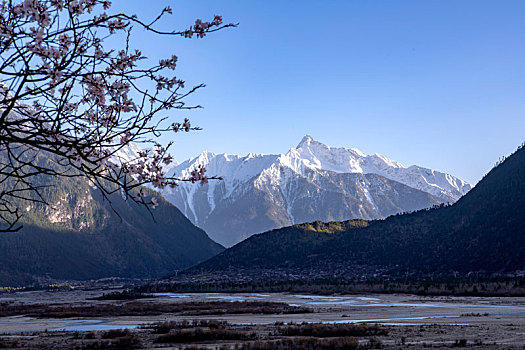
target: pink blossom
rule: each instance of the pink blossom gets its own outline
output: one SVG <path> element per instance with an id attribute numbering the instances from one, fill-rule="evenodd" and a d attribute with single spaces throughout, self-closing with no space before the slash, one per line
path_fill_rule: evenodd
<path id="1" fill-rule="evenodd" d="M 177 56 L 173 55 L 172 55 L 170 59 L 161 59 L 159 63 L 161 67 L 166 67 L 173 70 L 175 69 L 177 60 L 178 60 Z"/>
<path id="2" fill-rule="evenodd" d="M 152 197 L 151 200 L 152 205 L 152 209 L 154 209 L 158 206 L 158 202 L 156 198 L 154 197 Z"/>

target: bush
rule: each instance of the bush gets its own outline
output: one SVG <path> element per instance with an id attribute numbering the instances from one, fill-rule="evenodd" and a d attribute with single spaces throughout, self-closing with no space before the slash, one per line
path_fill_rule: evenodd
<path id="1" fill-rule="evenodd" d="M 363 336 L 368 336 L 387 335 L 387 331 L 384 329 L 376 325 L 366 325 L 344 324 L 323 324 L 319 323 L 315 324 L 310 324 L 305 323 L 298 325 L 291 325 L 284 327 L 279 327 L 278 331 L 281 335 L 288 336 L 302 336 L 325 337 L 343 337 L 354 336 L 358 337 Z"/>
<path id="2" fill-rule="evenodd" d="M 111 339 L 123 337 L 127 336 L 130 334 L 129 330 L 125 329 L 115 329 L 113 330 L 109 330 L 103 333 L 101 337 L 103 339 Z"/>
<path id="3" fill-rule="evenodd" d="M 359 348 L 358 341 L 353 337 L 343 337 L 330 339 L 326 339 L 311 337 L 306 338 L 291 338 L 274 341 L 262 341 L 246 343 L 239 347 L 240 350 L 266 350 L 283 349 L 306 350 L 354 350 Z"/>
<path id="4" fill-rule="evenodd" d="M 210 329 L 198 327 L 197 328 L 187 329 L 179 329 L 171 330 L 169 333 L 161 335 L 155 340 L 155 343 L 182 343 L 199 341 L 220 340 L 240 340 L 253 339 L 255 334 L 248 334 L 231 330 L 223 329 L 224 328 Z"/>
<path id="5" fill-rule="evenodd" d="M 113 340 L 104 340 L 96 341 L 81 348 L 83 350 L 118 350 L 139 349 L 142 345 L 139 337 L 135 335 L 129 335 Z"/>
<path id="6" fill-rule="evenodd" d="M 454 345 L 456 347 L 466 347 L 467 345 L 467 340 L 463 338 L 464 339 L 456 339 Z"/>
<path id="7" fill-rule="evenodd" d="M 145 328 L 153 328 L 153 334 L 165 334 L 174 329 L 180 329 L 200 327 L 207 327 L 211 329 L 215 329 L 224 328 L 229 324 L 225 321 L 213 320 L 194 320 L 193 322 L 189 322 L 186 320 L 178 322 L 176 321 L 162 322 L 151 325 L 153 326 L 148 326 Z"/>
<path id="8" fill-rule="evenodd" d="M 18 339 L 16 339 L 9 341 L 4 339 L 0 339 L 0 349 L 10 349 L 17 348 L 18 346 Z"/>

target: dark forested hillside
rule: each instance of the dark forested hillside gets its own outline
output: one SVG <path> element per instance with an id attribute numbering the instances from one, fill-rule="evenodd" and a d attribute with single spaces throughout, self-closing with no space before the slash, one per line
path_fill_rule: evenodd
<path id="1" fill-rule="evenodd" d="M 275 271 L 316 276 L 358 276 L 363 274 L 450 273 L 504 273 L 525 270 L 525 148 L 521 148 L 483 178 L 477 186 L 452 206 L 445 206 L 404 215 L 394 216 L 367 224 L 359 223 L 341 223 L 334 229 L 320 229 L 319 224 L 293 226 L 257 235 L 229 249 L 208 261 L 189 271 L 253 271 L 263 269 L 268 273 Z M 338 225 L 332 222 L 332 228 Z"/>
<path id="2" fill-rule="evenodd" d="M 144 207 L 124 198 L 119 192 L 111 195 L 111 203 L 104 199 L 99 190 L 92 186 L 83 178 L 59 178 L 42 176 L 37 180 L 48 187 L 43 188 L 42 193 L 49 205 L 20 200 L 15 204 L 23 209 L 23 230 L 12 233 L 0 233 L 0 286 L 33 283 L 44 278 L 80 280 L 107 277 L 153 278 L 164 276 L 209 258 L 225 249 L 211 240 L 204 231 L 196 227 L 176 208 L 154 192 L 144 189 L 147 196 L 155 196 L 160 204 L 151 213 Z M 38 161 L 50 161 L 41 157 Z"/>

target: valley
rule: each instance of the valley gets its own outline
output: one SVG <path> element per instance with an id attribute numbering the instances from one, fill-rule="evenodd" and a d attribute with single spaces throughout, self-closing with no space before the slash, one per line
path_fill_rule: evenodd
<path id="1" fill-rule="evenodd" d="M 140 280 L 105 278 L 98 281 L 50 283 L 22 289 L 5 287 L 0 294 L 0 348 L 35 349 L 282 349 L 413 349 L 463 347 L 478 349 L 521 349 L 525 341 L 525 298 L 523 224 L 525 148 L 521 147 L 487 174 L 476 187 L 452 205 L 439 205 L 407 214 L 395 215 L 383 220 L 354 220 L 298 224 L 256 235 L 224 251 L 219 245 L 209 247 L 216 250 L 210 259 L 179 270 L 161 279 Z M 163 225 L 170 228 L 170 217 L 183 214 L 166 201 L 160 207 L 167 216 Z M 195 228 L 187 233 L 189 238 L 211 242 L 204 232 Z M 149 232 L 148 221 L 143 219 L 144 232 Z M 127 215 L 139 212 L 131 206 Z M 125 207 L 130 205 L 122 198 L 120 203 Z"/>
<path id="2" fill-rule="evenodd" d="M 525 167 L 524 116 L 525 1 L 260 1 L 0 0 L 0 350 L 127 350 L 131 349 L 224 350 L 287 350 L 442 349 L 525 350 Z"/>

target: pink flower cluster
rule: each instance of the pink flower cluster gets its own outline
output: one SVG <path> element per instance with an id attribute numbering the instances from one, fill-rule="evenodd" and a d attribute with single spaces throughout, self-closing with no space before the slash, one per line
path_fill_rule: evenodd
<path id="1" fill-rule="evenodd" d="M 161 67 L 166 67 L 170 69 L 175 70 L 176 66 L 176 63 L 178 59 L 177 56 L 173 55 L 172 55 L 170 59 L 161 59 L 159 63 Z"/>
<path id="2" fill-rule="evenodd" d="M 172 124 L 172 128 L 174 132 L 178 132 L 181 130 L 188 132 L 191 130 L 191 124 L 188 118 L 185 118 L 183 123 L 174 123 Z"/>
<path id="3" fill-rule="evenodd" d="M 191 38 L 195 33 L 199 38 L 203 38 L 210 29 L 211 28 L 220 26 L 223 22 L 222 16 L 215 15 L 213 21 L 209 22 L 204 22 L 200 19 L 196 19 L 194 26 L 184 32 L 184 36 L 188 38 Z"/>
<path id="4" fill-rule="evenodd" d="M 131 175 L 133 178 L 142 183 L 149 182 L 156 188 L 162 189 L 168 186 L 173 187 L 177 186 L 176 181 L 166 177 L 162 166 L 170 164 L 172 161 L 171 155 L 167 154 L 167 150 L 159 144 L 156 144 L 154 148 L 146 150 L 140 151 L 137 158 L 126 162 L 120 165 L 120 166 L 125 173 Z M 130 139 L 131 135 L 125 135 L 123 137 Z M 113 162 L 110 158 L 108 162 Z"/>
<path id="5" fill-rule="evenodd" d="M 29 20 L 35 22 L 41 27 L 47 27 L 49 24 L 51 19 L 50 15 L 45 6 L 41 1 L 37 0 L 24 0 L 22 3 L 14 6 L 12 12 L 15 17 L 25 17 L 31 19 Z"/>
<path id="6" fill-rule="evenodd" d="M 204 175 L 206 171 L 205 167 L 201 165 L 199 165 L 197 169 L 194 169 L 191 173 L 190 181 L 193 183 L 200 181 L 201 185 L 208 183 L 208 177 Z"/>

